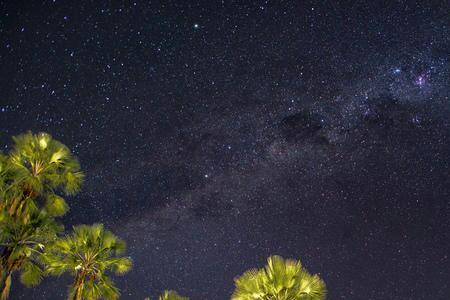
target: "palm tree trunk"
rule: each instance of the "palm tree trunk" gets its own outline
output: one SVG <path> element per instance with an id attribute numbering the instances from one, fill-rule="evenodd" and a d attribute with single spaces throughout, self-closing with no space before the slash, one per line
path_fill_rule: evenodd
<path id="1" fill-rule="evenodd" d="M 14 261 L 12 264 L 10 261 L 10 257 L 13 251 L 12 247 L 7 247 L 3 249 L 3 252 L 0 258 L 0 300 L 4 300 L 8 299 L 11 285 L 11 275 L 13 271 L 14 265 Z"/>
<path id="2" fill-rule="evenodd" d="M 12 274 L 15 270 L 20 269 L 23 262 L 23 256 L 13 260 L 12 261 L 10 257 L 14 250 L 14 248 L 10 247 L 5 247 L 2 254 L 0 257 L 0 300 L 4 300 L 8 299 L 11 286 L 12 282 Z"/>
<path id="3" fill-rule="evenodd" d="M 0 300 L 4 300 L 8 299 L 11 286 L 11 272 L 5 271 L 4 273 L 2 270 L 1 274 L 0 291 Z"/>
<path id="4" fill-rule="evenodd" d="M 73 296 L 68 300 L 82 300 L 82 293 L 84 286 L 85 275 L 82 271 L 80 274 L 80 272 L 76 275 L 73 287 L 74 291 Z"/>

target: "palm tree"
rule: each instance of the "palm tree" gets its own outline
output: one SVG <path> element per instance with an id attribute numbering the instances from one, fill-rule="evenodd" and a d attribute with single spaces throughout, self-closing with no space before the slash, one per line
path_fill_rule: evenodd
<path id="1" fill-rule="evenodd" d="M 189 298 L 188 297 L 184 297 L 180 295 L 175 291 L 171 290 L 166 290 L 159 296 L 158 300 L 189 300 Z M 147 297 L 143 300 L 151 300 L 149 299 L 151 298 Z"/>
<path id="2" fill-rule="evenodd" d="M 59 194 L 72 195 L 76 193 L 80 190 L 83 177 L 79 164 L 77 160 L 66 146 L 45 133 L 33 134 L 29 131 L 28 133 L 13 137 L 14 145 L 12 150 L 9 155 L 7 164 L 9 168 L 9 178 L 5 178 L 9 181 L 10 190 L 15 190 L 12 197 L 7 197 L 2 200 L 0 204 L 0 208 L 7 208 L 9 214 L 13 216 L 28 212 L 27 210 L 38 207 L 36 200 L 43 200 L 43 205 L 57 216 L 63 215 L 67 211 L 68 207 L 64 200 Z"/>
<path id="3" fill-rule="evenodd" d="M 12 284 L 12 273 L 16 271 L 21 271 L 20 281 L 27 286 L 32 286 L 36 285 L 41 281 L 42 273 L 39 264 L 42 252 L 46 244 L 55 240 L 58 233 L 62 230 L 62 226 L 57 223 L 43 210 L 38 212 L 34 212 L 29 221 L 25 222 L 19 218 L 13 218 L 7 214 L 3 214 L 0 216 L 2 229 L 0 232 L 0 237 L 1 245 L 4 249 L 0 259 L 2 267 L 0 271 L 0 300 L 8 299 L 10 289 Z"/>
<path id="4" fill-rule="evenodd" d="M 35 135 L 29 132 L 25 134 L 14 137 L 14 145 L 11 152 L 7 155 L 0 154 L 0 226 L 3 230 L 0 235 L 0 289 L 3 298 L 7 297 L 11 283 L 11 273 L 15 271 L 29 269 L 23 254 L 23 249 L 34 249 L 23 245 L 28 245 L 30 238 L 39 240 L 41 245 L 50 240 L 47 235 L 48 224 L 53 224 L 55 228 L 60 226 L 53 221 L 54 217 L 62 216 L 67 212 L 68 206 L 60 194 L 71 195 L 79 191 L 84 176 L 80 171 L 79 163 L 66 146 L 55 140 L 48 134 L 42 133 Z"/>
<path id="5" fill-rule="evenodd" d="M 159 300 L 190 300 L 188 299 L 190 298 L 179 295 L 176 291 L 170 290 L 165 290 L 162 295 L 159 296 Z"/>
<path id="6" fill-rule="evenodd" d="M 51 275 L 60 275 L 66 272 L 71 273 L 74 277 L 74 282 L 69 291 L 69 299 L 74 300 L 94 300 L 102 298 L 110 300 L 118 299 L 120 292 L 109 277 L 106 275 L 107 271 L 111 271 L 116 274 L 123 274 L 129 271 L 132 265 L 130 258 L 120 256 L 125 250 L 125 243 L 108 230 L 105 230 L 102 224 L 95 224 L 91 226 L 85 225 L 75 226 L 72 234 L 56 241 L 46 249 L 43 258 L 47 273 Z"/>
<path id="7" fill-rule="evenodd" d="M 268 258 L 268 264 L 262 269 L 252 269 L 246 272 L 241 276 L 235 279 L 235 284 L 236 288 L 230 300 L 294 300 L 298 299 L 317 300 L 321 300 L 326 298 L 326 287 L 324 282 L 316 275 L 310 275 L 302 266 L 300 261 L 292 260 L 285 260 L 279 256 L 272 256 Z"/>

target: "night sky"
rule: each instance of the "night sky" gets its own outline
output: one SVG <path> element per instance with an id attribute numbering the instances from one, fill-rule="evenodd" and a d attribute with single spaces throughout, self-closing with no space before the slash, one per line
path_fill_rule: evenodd
<path id="1" fill-rule="evenodd" d="M 271 253 L 300 259 L 310 272 L 320 274 L 327 284 L 330 299 L 450 299 L 450 90 L 450 1 L 444 1 L 309 1 L 160 1 L 143 2 L 111 1 L 5 1 L 0 3 L 0 148 L 7 152 L 13 136 L 29 130 L 47 132 L 70 147 L 78 157 L 87 177 L 82 192 L 68 201 L 72 209 L 63 220 L 69 230 L 73 224 L 101 222 L 126 241 L 135 267 L 126 276 L 114 278 L 125 300 L 155 296 L 168 287 L 197 300 L 228 300 L 233 290 L 233 278 L 251 267 L 261 267 Z M 25 289 L 18 281 L 13 284 L 11 299 L 63 300 L 71 277 L 49 278 L 34 289 Z"/>

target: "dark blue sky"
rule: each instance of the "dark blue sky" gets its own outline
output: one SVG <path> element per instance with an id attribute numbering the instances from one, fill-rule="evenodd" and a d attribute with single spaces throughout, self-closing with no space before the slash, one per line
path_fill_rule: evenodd
<path id="1" fill-rule="evenodd" d="M 300 259 L 312 273 L 320 273 L 327 284 L 330 299 L 447 299 L 450 292 L 450 179 L 448 175 L 450 152 L 449 92 L 450 6 L 447 1 L 264 1 L 156 1 L 148 2 L 58 1 L 1 1 L 0 20 L 0 142 L 10 146 L 10 137 L 28 130 L 48 132 L 71 148 L 79 158 L 87 177 L 83 192 L 70 200 L 71 211 L 64 220 L 66 225 L 100 222 L 126 240 L 135 267 L 128 275 L 115 279 L 123 294 L 122 299 L 143 299 L 170 287 L 194 299 L 228 299 L 233 289 L 233 278 L 251 267 L 262 266 L 270 253 Z M 34 289 L 26 289 L 17 282 L 13 285 L 12 299 L 64 299 L 69 278 L 50 278 Z"/>

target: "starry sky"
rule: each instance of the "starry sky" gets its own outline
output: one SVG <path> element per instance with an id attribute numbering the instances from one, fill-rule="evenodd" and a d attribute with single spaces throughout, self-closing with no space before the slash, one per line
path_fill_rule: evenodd
<path id="1" fill-rule="evenodd" d="M 233 278 L 251 267 L 262 266 L 271 253 L 300 259 L 310 272 L 320 274 L 328 285 L 330 299 L 447 299 L 450 292 L 450 122 L 449 75 L 450 43 L 450 3 L 446 1 L 148 1 L 53 1 L 2 1 L 0 5 L 0 147 L 7 152 L 12 136 L 29 130 L 47 132 L 70 147 L 78 157 L 87 176 L 82 193 L 70 199 L 71 212 L 63 219 L 68 229 L 74 224 L 101 222 L 125 240 L 135 268 L 125 276 L 115 278 L 124 299 L 144 299 L 170 287 L 194 299 L 228 299 L 233 289 Z M 12 299 L 63 300 L 70 277 L 50 278 L 34 289 L 26 289 L 17 282 L 13 287 Z"/>

